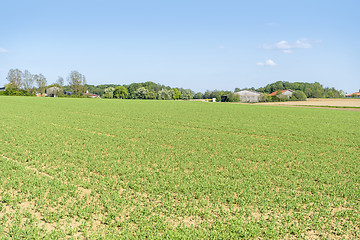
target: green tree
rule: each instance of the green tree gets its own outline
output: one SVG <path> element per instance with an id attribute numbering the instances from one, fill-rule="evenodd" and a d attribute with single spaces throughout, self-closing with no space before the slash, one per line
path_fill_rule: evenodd
<path id="1" fill-rule="evenodd" d="M 193 97 L 195 99 L 203 99 L 203 94 L 200 92 L 196 93 L 195 93 Z"/>
<path id="2" fill-rule="evenodd" d="M 11 85 L 11 87 L 15 90 L 20 90 L 22 88 L 23 82 L 22 78 L 23 74 L 19 69 L 10 69 L 8 73 L 7 79 Z"/>
<path id="3" fill-rule="evenodd" d="M 136 97 L 136 98 L 141 99 L 146 99 L 147 93 L 148 95 L 149 90 L 144 87 L 141 87 L 137 89 L 134 93 Z"/>
<path id="4" fill-rule="evenodd" d="M 34 76 L 27 70 L 26 69 L 23 73 L 23 82 L 24 90 L 28 92 L 31 96 L 33 94 L 34 90 Z"/>
<path id="5" fill-rule="evenodd" d="M 44 75 L 40 74 L 38 75 L 34 75 L 34 80 L 36 83 L 38 87 L 38 91 L 43 94 L 45 93 L 45 89 L 47 84 L 47 81 Z"/>
<path id="6" fill-rule="evenodd" d="M 307 98 L 304 92 L 299 90 L 298 90 L 294 92 L 292 96 L 291 100 L 298 101 L 306 101 L 307 99 Z"/>
<path id="7" fill-rule="evenodd" d="M 122 99 L 126 99 L 127 98 L 129 94 L 127 89 L 123 86 L 120 86 L 116 87 L 113 93 L 114 98 Z"/>
<path id="8" fill-rule="evenodd" d="M 173 88 L 172 91 L 172 98 L 175 100 L 180 99 L 181 93 L 177 88 Z"/>
<path id="9" fill-rule="evenodd" d="M 204 99 L 210 99 L 212 94 L 212 91 L 208 90 L 206 90 L 203 96 Z"/>
<path id="10" fill-rule="evenodd" d="M 104 97 L 107 98 L 111 98 L 109 99 L 113 98 L 114 94 L 113 94 L 115 90 L 115 88 L 113 87 L 109 87 L 105 89 L 104 92 Z"/>
<path id="11" fill-rule="evenodd" d="M 311 96 L 313 98 L 322 98 L 322 94 L 320 89 L 315 89 L 317 90 L 312 91 Z"/>
<path id="12" fill-rule="evenodd" d="M 171 94 L 169 93 L 170 91 L 166 89 L 161 89 L 163 90 L 158 91 L 158 99 L 161 100 L 167 100 L 171 99 Z"/>
<path id="13" fill-rule="evenodd" d="M 227 96 L 227 101 L 230 102 L 240 102 L 240 95 L 235 93 L 229 93 Z"/>
<path id="14" fill-rule="evenodd" d="M 193 98 L 193 91 L 190 89 L 182 89 L 181 94 L 181 99 L 188 100 Z"/>
<path id="15" fill-rule="evenodd" d="M 13 83 L 9 83 L 5 85 L 5 91 L 1 92 L 3 94 L 1 95 L 14 96 L 29 96 L 29 93 L 26 91 L 22 89 L 17 89 L 11 84 Z"/>
<path id="16" fill-rule="evenodd" d="M 256 90 L 259 92 L 265 93 L 263 92 L 265 92 L 265 88 L 260 88 Z"/>
<path id="17" fill-rule="evenodd" d="M 152 91 L 149 91 L 146 97 L 148 99 L 156 99 L 157 95 L 155 91 L 154 90 L 150 90 Z"/>
<path id="18" fill-rule="evenodd" d="M 210 99 L 212 98 L 216 98 L 217 103 L 218 102 L 221 101 L 221 96 L 226 95 L 224 91 L 223 91 L 216 90 L 212 91 L 210 95 Z"/>
<path id="19" fill-rule="evenodd" d="M 339 93 L 339 97 L 341 98 L 345 98 L 346 96 L 345 92 L 342 90 L 340 90 Z"/>
<path id="20" fill-rule="evenodd" d="M 67 79 L 69 83 L 71 91 L 72 91 L 74 95 L 81 95 L 85 93 L 86 91 L 86 77 L 77 71 L 71 71 Z"/>
<path id="21" fill-rule="evenodd" d="M 136 95 L 135 93 L 138 88 L 142 87 L 142 84 L 140 83 L 133 83 L 127 86 L 127 87 L 130 97 L 130 98 L 134 99 L 138 97 Z"/>
<path id="22" fill-rule="evenodd" d="M 262 93 L 260 96 L 259 101 L 262 102 L 270 102 L 271 100 L 271 98 L 268 93 Z"/>

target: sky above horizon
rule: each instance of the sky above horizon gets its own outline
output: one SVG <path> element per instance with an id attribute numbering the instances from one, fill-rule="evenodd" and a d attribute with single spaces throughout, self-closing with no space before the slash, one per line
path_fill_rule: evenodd
<path id="1" fill-rule="evenodd" d="M 332 87 L 350 93 L 360 90 L 360 46 L 358 42 L 360 35 L 360 16 L 358 12 L 360 8 L 360 0 L 332 0 L 302 1 L 276 0 L 232 1 L 192 0 L 172 1 L 158 0 L 108 1 L 74 1 L 29 1 L 1 0 L 0 29 L 0 87 L 7 83 L 6 77 L 9 70 L 15 68 L 45 75 L 49 84 L 56 82 L 59 76 L 65 79 L 73 69 L 85 75 L 88 83 L 93 85 L 108 84 L 126 84 L 150 81 L 174 87 L 190 88 L 195 91 L 217 90 L 233 90 L 237 88 L 262 87 L 275 81 L 304 82 L 319 82 L 325 87 Z"/>

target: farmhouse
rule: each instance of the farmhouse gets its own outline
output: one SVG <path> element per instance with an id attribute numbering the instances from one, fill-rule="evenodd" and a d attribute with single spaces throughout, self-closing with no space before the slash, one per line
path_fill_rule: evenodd
<path id="1" fill-rule="evenodd" d="M 359 88 L 359 92 L 357 92 L 350 94 L 346 95 L 347 98 L 360 98 L 360 90 Z"/>
<path id="2" fill-rule="evenodd" d="M 279 95 L 283 95 L 289 97 L 287 98 L 291 98 L 294 91 L 290 89 L 285 89 L 287 90 L 281 90 L 281 94 Z M 278 91 L 274 92 L 268 95 L 270 96 L 272 96 L 270 97 L 278 95 Z"/>
<path id="3" fill-rule="evenodd" d="M 234 93 L 240 95 L 240 102 L 249 102 L 247 103 L 255 102 L 259 102 L 260 100 L 261 93 L 255 91 L 249 90 L 241 90 L 243 91 L 236 92 Z"/>
<path id="4" fill-rule="evenodd" d="M 52 87 L 51 87 L 47 89 L 46 88 L 46 92 L 47 96 L 52 97 L 57 97 L 60 92 L 63 91 L 58 87 L 54 86 Z"/>
<path id="5" fill-rule="evenodd" d="M 84 94 L 84 95 L 90 98 L 100 98 L 100 96 L 92 93 L 87 92 L 85 93 Z"/>

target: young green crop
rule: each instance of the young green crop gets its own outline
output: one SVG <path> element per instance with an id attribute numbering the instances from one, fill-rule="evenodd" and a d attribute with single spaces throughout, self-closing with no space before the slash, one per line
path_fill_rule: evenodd
<path id="1" fill-rule="evenodd" d="M 0 97 L 0 238 L 62 238 L 66 237 L 89 238 L 211 238 L 221 239 L 242 238 L 289 238 L 293 237 L 316 238 L 359 238 L 360 160 L 359 112 L 252 105 L 179 101 L 159 101 Z"/>

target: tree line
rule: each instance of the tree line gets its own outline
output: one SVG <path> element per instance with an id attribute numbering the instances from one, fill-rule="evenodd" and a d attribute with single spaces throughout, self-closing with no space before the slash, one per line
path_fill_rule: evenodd
<path id="1" fill-rule="evenodd" d="M 50 85 L 49 86 L 46 77 L 42 74 L 31 74 L 29 70 L 22 71 L 18 69 L 10 69 L 6 78 L 8 80 L 8 84 L 5 85 L 5 91 L 0 92 L 1 95 L 31 96 L 38 94 L 45 94 L 47 88 L 56 87 L 60 90 L 58 92 L 60 96 L 65 94 L 64 89 L 71 91 L 72 95 L 77 96 L 81 96 L 87 91 L 87 87 L 86 80 L 85 76 L 77 71 L 71 71 L 67 78 L 68 84 L 66 87 L 64 84 L 64 79 L 59 76 L 57 82 Z"/>
<path id="2" fill-rule="evenodd" d="M 263 93 L 261 101 L 281 101 L 286 100 L 281 98 L 279 94 L 270 98 L 269 94 L 273 92 L 279 92 L 286 89 L 295 90 L 293 100 L 303 100 L 307 98 L 340 98 L 345 97 L 345 93 L 334 88 L 323 87 L 319 82 L 312 83 L 298 82 L 291 83 L 284 81 L 278 81 L 257 89 L 253 88 L 244 88 L 246 89 L 235 88 L 235 92 L 220 90 L 208 90 L 204 92 L 195 92 L 190 89 L 178 88 L 174 88 L 160 84 L 155 83 L 150 81 L 142 83 L 134 83 L 127 85 L 105 84 L 96 86 L 87 84 L 85 76 L 77 71 L 71 71 L 68 76 L 66 86 L 63 78 L 59 76 L 55 83 L 48 85 L 46 77 L 42 74 L 31 74 L 28 70 L 22 71 L 18 69 L 10 69 L 7 76 L 8 83 L 5 87 L 5 91 L 0 91 L 0 95 L 14 95 L 31 96 L 37 94 L 45 94 L 47 88 L 55 86 L 58 90 L 58 96 L 69 97 L 86 97 L 88 92 L 99 95 L 104 98 L 129 99 L 151 99 L 166 100 L 210 99 L 214 98 L 219 102 L 222 96 L 227 95 L 226 101 L 235 102 L 240 101 L 239 95 L 233 93 L 242 90 L 253 90 Z"/>
<path id="3" fill-rule="evenodd" d="M 290 89 L 294 91 L 301 92 L 308 98 L 342 98 L 346 96 L 345 92 L 341 90 L 336 90 L 335 88 L 331 88 L 325 87 L 319 83 L 317 82 L 313 83 L 301 82 L 296 82 L 292 83 L 285 81 L 277 81 L 277 82 L 269 84 L 264 87 L 258 88 L 259 89 L 252 88 L 248 88 L 251 90 L 255 90 L 262 93 L 269 94 L 274 92 L 278 92 L 282 90 Z M 235 88 L 235 91 L 239 91 L 243 89 L 237 88 Z"/>
<path id="4" fill-rule="evenodd" d="M 118 85 L 110 84 L 94 86 L 95 85 L 87 85 L 89 91 L 95 94 L 99 95 L 104 98 L 134 99 L 147 99 L 170 100 L 176 100 L 181 99 L 186 100 L 194 98 L 194 93 L 191 89 L 177 88 L 171 88 L 170 86 L 166 86 L 149 81 L 142 83 L 134 83 L 127 85 Z"/>

